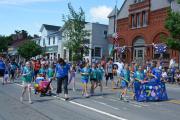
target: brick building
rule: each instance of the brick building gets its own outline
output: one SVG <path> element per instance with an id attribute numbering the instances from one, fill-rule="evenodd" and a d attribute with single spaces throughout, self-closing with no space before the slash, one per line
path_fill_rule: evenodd
<path id="1" fill-rule="evenodd" d="M 157 44 L 158 43 L 162 43 L 162 36 L 168 36 L 169 34 L 168 30 L 164 28 L 165 19 L 167 18 L 168 8 L 172 7 L 176 10 L 180 10 L 180 6 L 177 3 L 177 1 L 165 0 L 125 0 L 122 6 L 118 12 L 117 13 L 117 27 L 116 29 L 119 36 L 118 42 L 119 46 L 126 46 L 126 52 L 121 56 L 125 61 L 130 62 L 134 60 L 140 62 L 150 59 L 158 59 L 160 55 L 155 52 L 153 45 L 153 43 Z M 169 60 L 171 57 L 176 58 L 176 60 L 179 60 L 179 53 L 176 51 L 168 49 L 168 51 L 167 52 L 163 54 L 163 59 Z M 113 10 L 111 14 L 107 17 L 109 17 L 109 30 L 107 34 L 112 35 L 114 31 L 113 31 L 115 23 L 114 24 L 115 14 L 115 10 Z"/>

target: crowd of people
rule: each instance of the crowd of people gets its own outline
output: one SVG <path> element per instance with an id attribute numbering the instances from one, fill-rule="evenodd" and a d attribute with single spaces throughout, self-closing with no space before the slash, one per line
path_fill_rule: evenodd
<path id="1" fill-rule="evenodd" d="M 96 88 L 100 86 L 100 92 L 103 96 L 103 85 L 104 87 L 103 81 L 105 78 L 105 86 L 108 86 L 108 81 L 111 80 L 111 89 L 117 88 L 121 88 L 120 99 L 126 100 L 127 96 L 127 91 L 130 87 L 134 91 L 139 88 L 138 84 L 142 84 L 148 82 L 148 81 L 163 82 L 175 83 L 180 84 L 180 72 L 178 68 L 176 68 L 174 64 L 176 62 L 172 59 L 168 68 L 164 67 L 162 61 L 160 60 L 156 62 L 152 62 L 148 61 L 143 65 L 139 65 L 138 63 L 134 62 L 129 64 L 122 61 L 114 62 L 111 58 L 106 62 L 105 58 L 100 61 L 95 61 L 90 64 L 89 61 L 83 61 L 78 64 L 72 64 L 66 63 L 61 57 L 58 61 L 54 62 L 46 60 L 44 58 L 36 60 L 32 60 L 24 62 L 23 61 L 18 63 L 13 60 L 8 59 L 4 58 L 0 58 L 0 68 L 5 70 L 1 73 L 4 75 L 2 82 L 3 85 L 8 83 L 12 83 L 16 80 L 21 80 L 23 86 L 22 95 L 20 98 L 21 102 L 23 102 L 24 96 L 27 90 L 28 91 L 29 103 L 32 103 L 31 97 L 31 93 L 32 83 L 35 82 L 36 78 L 40 76 L 43 77 L 49 81 L 53 80 L 57 80 L 57 84 L 56 97 L 59 97 L 60 93 L 62 93 L 62 84 L 64 91 L 64 97 L 66 100 L 69 99 L 68 92 L 68 85 L 72 83 L 73 87 L 73 91 L 76 91 L 76 87 L 75 84 L 77 80 L 76 74 L 77 76 L 78 72 L 81 76 L 80 80 L 82 83 L 82 96 L 88 97 L 93 96 Z M 51 92 L 54 89 L 50 83 Z M 88 84 L 90 82 L 91 86 L 88 89 Z M 135 95 L 131 96 L 135 99 Z"/>

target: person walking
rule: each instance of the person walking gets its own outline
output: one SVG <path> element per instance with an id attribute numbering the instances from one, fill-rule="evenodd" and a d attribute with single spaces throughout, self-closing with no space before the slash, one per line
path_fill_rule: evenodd
<path id="1" fill-rule="evenodd" d="M 62 84 L 64 84 L 64 96 L 65 100 L 68 100 L 69 99 L 68 94 L 68 74 L 70 67 L 61 57 L 58 61 L 58 62 L 55 69 L 55 76 L 57 79 L 57 90 L 56 94 L 57 92 L 57 97 L 59 97 L 59 94 L 62 93 Z"/>
<path id="2" fill-rule="evenodd" d="M 72 65 L 70 69 L 70 78 L 68 83 L 69 85 L 72 81 L 73 83 L 73 91 L 75 92 L 76 91 L 75 84 L 76 70 L 76 65 Z"/>
<path id="3" fill-rule="evenodd" d="M 97 73 L 96 64 L 94 63 L 93 62 L 91 70 L 89 71 L 91 71 L 90 74 L 91 88 L 90 93 L 92 97 L 94 94 L 95 85 L 97 84 Z"/>
<path id="4" fill-rule="evenodd" d="M 111 58 L 108 63 L 107 62 L 105 70 L 106 80 L 106 87 L 109 79 L 110 78 L 112 86 L 112 89 L 114 85 L 113 76 L 113 62 Z"/>
<path id="5" fill-rule="evenodd" d="M 23 87 L 22 96 L 20 97 L 20 101 L 23 102 L 25 93 L 26 93 L 26 90 L 28 90 L 29 103 L 32 104 L 31 95 L 31 89 L 32 75 L 32 71 L 31 67 L 30 62 L 26 62 L 26 64 L 24 68 L 23 67 L 22 78 L 22 83 Z"/>
<path id="6" fill-rule="evenodd" d="M 103 94 L 103 85 L 102 81 L 103 83 L 103 78 L 104 70 L 101 64 L 98 64 L 97 71 L 97 78 L 98 84 L 96 84 L 95 88 L 98 86 L 100 86 L 100 90 L 102 96 Z"/>
<path id="7" fill-rule="evenodd" d="M 87 88 L 88 84 L 87 86 L 90 74 L 89 64 L 85 64 L 84 68 L 82 68 L 80 74 L 81 72 L 81 81 L 83 85 L 82 95 L 86 97 L 89 97 L 87 90 Z"/>

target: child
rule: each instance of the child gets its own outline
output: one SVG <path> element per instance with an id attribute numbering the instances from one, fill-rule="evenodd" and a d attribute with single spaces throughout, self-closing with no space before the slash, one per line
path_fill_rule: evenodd
<path id="1" fill-rule="evenodd" d="M 82 95 L 86 97 L 89 97 L 87 90 L 87 86 L 89 78 L 90 72 L 89 65 L 87 64 L 85 64 L 85 67 L 81 69 L 81 79 L 83 86 Z"/>
<path id="2" fill-rule="evenodd" d="M 126 96 L 128 87 L 130 80 L 130 72 L 128 64 L 126 64 L 124 69 L 123 69 L 121 73 L 121 77 L 122 81 L 121 82 L 122 91 L 120 97 L 121 101 L 123 98 L 126 102 Z"/>
<path id="3" fill-rule="evenodd" d="M 171 70 L 172 69 L 168 69 L 167 75 L 168 77 L 168 81 L 169 83 L 173 83 L 173 74 Z"/>
<path id="4" fill-rule="evenodd" d="M 175 77 L 174 78 L 177 84 L 180 84 L 180 71 L 178 70 L 176 70 Z"/>
<path id="5" fill-rule="evenodd" d="M 118 79 L 117 70 L 117 66 L 115 64 L 113 67 L 113 73 L 114 81 L 113 79 L 114 83 L 112 84 L 112 88 L 116 88 L 114 86 L 115 83 L 116 87 L 118 87 Z"/>
<path id="6" fill-rule="evenodd" d="M 91 90 L 90 91 L 91 95 L 94 95 L 95 84 L 97 84 L 97 73 L 96 64 L 92 64 L 92 66 L 90 76 L 91 86 Z"/>
<path id="7" fill-rule="evenodd" d="M 49 66 L 46 72 L 47 77 L 50 83 L 51 79 L 53 79 L 54 75 L 54 73 L 55 73 L 53 69 L 53 65 L 49 65 Z M 51 95 L 51 90 L 54 90 L 53 89 L 52 84 L 50 84 L 50 87 L 51 89 L 49 92 Z"/>
<path id="8" fill-rule="evenodd" d="M 8 83 L 9 79 L 9 72 L 7 66 L 6 66 L 3 79 L 2 83 L 3 85 Z"/>
<path id="9" fill-rule="evenodd" d="M 101 64 L 98 64 L 97 73 L 97 80 L 100 87 L 101 96 L 102 94 L 103 96 L 103 87 L 102 82 L 103 78 L 104 70 Z M 97 83 L 95 88 L 98 86 Z"/>
<path id="10" fill-rule="evenodd" d="M 76 67 L 77 66 L 73 65 L 72 66 L 70 69 L 70 77 L 68 85 L 69 83 L 70 85 L 71 81 L 73 81 L 73 90 L 75 93 L 75 79 L 76 71 Z"/>
<path id="11" fill-rule="evenodd" d="M 163 82 L 167 82 L 168 76 L 166 71 L 164 70 L 166 69 L 162 69 L 162 80 Z"/>
<path id="12" fill-rule="evenodd" d="M 45 64 L 42 64 L 42 65 L 39 71 L 39 74 L 43 74 L 42 75 L 45 79 L 46 75 Z"/>

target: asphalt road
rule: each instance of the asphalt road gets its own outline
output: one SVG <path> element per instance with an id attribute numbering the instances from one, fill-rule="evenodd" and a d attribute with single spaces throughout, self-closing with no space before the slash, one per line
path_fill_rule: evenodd
<path id="1" fill-rule="evenodd" d="M 65 101 L 62 99 L 58 99 L 54 96 L 50 97 L 40 97 L 37 95 L 33 95 L 33 104 L 29 104 L 27 100 L 21 103 L 19 99 L 21 92 L 22 88 L 19 82 L 17 81 L 13 84 L 4 85 L 4 86 L 0 84 L 0 120 L 180 120 L 179 112 L 180 110 L 180 86 L 172 85 L 167 85 L 167 89 L 170 100 L 162 102 L 143 102 L 139 103 L 134 101 L 127 102 L 119 101 L 118 96 L 119 90 L 112 90 L 108 87 L 104 88 L 104 96 L 99 96 L 99 88 L 94 92 L 96 92 L 95 96 L 89 98 L 85 98 L 81 96 L 80 89 L 75 92 L 69 89 L 69 94 L 71 97 L 71 101 Z M 81 87 L 79 81 L 77 83 L 77 89 Z M 53 84 L 55 89 L 55 81 Z M 68 87 L 71 88 L 71 85 Z M 27 99 L 27 95 L 26 98 Z"/>

